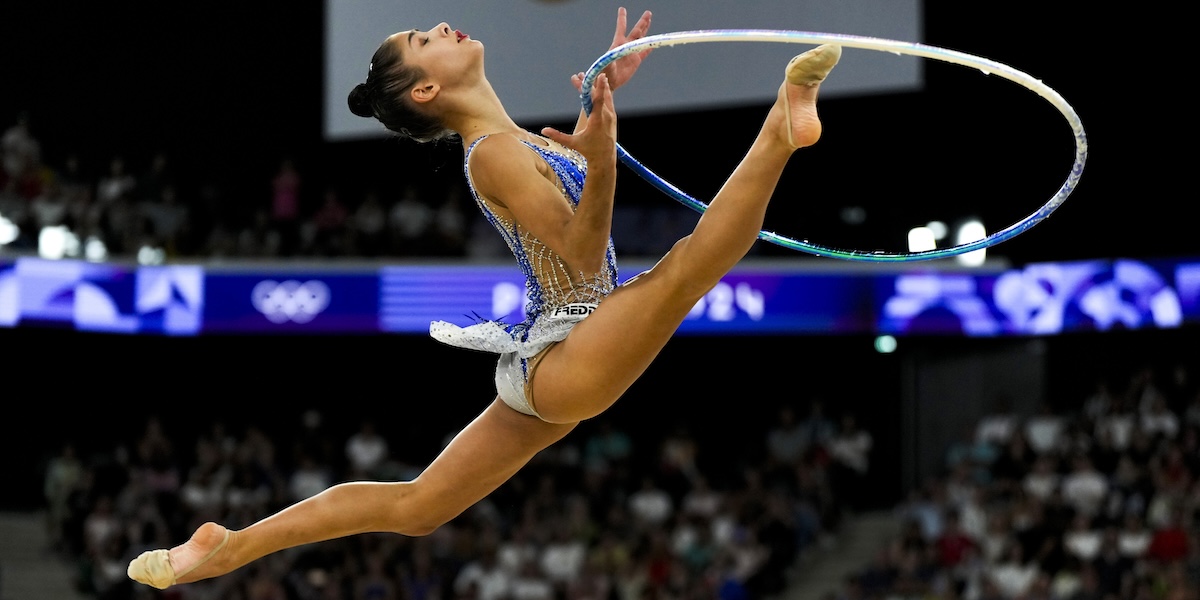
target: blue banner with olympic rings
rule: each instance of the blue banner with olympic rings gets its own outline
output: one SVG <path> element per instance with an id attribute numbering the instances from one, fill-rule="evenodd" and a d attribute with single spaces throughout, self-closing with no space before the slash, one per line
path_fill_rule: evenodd
<path id="1" fill-rule="evenodd" d="M 430 321 L 441 320 L 469 324 L 481 319 L 521 322 L 527 300 L 521 274 L 509 265 L 430 264 L 345 266 L 333 265 L 129 265 L 24 257 L 0 261 L 0 327 L 42 327 L 106 333 L 187 336 L 230 333 L 261 334 L 427 334 Z M 1053 335 L 1072 332 L 1179 328 L 1200 325 L 1200 258 L 1148 260 L 1123 259 L 1031 264 L 1022 267 L 981 269 L 922 267 L 839 268 L 828 263 L 744 263 L 720 281 L 690 312 L 678 330 L 683 335 L 938 335 L 980 337 Z"/>

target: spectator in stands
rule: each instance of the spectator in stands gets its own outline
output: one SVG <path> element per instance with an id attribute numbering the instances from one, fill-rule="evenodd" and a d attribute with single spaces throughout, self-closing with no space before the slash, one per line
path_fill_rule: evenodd
<path id="1" fill-rule="evenodd" d="M 400 256 L 420 255 L 427 246 L 435 218 L 435 213 L 428 203 L 421 198 L 418 189 L 415 185 L 410 184 L 405 186 L 396 202 L 392 205 L 388 215 L 389 238 L 391 242 L 391 253 Z"/>
<path id="2" fill-rule="evenodd" d="M 1190 517 L 1186 514 L 1181 506 L 1177 506 L 1171 509 L 1169 519 L 1155 530 L 1151 537 L 1149 545 L 1146 550 L 1145 557 L 1162 564 L 1167 564 L 1183 560 L 1190 554 L 1189 544 L 1192 534 L 1189 528 Z"/>
<path id="3" fill-rule="evenodd" d="M 468 222 L 464 209 L 464 204 L 467 200 L 466 192 L 462 185 L 456 183 L 448 186 L 445 194 L 434 209 L 432 223 L 430 228 L 431 240 L 425 251 L 436 256 L 464 256 L 467 248 Z"/>
<path id="4" fill-rule="evenodd" d="M 312 228 L 311 246 L 308 251 L 317 256 L 339 256 L 346 250 L 346 238 L 349 210 L 345 204 L 340 191 L 333 187 L 327 187 L 322 198 L 322 202 L 310 219 L 309 223 Z"/>
<path id="5" fill-rule="evenodd" d="M 1174 440 L 1179 434 L 1181 427 L 1181 423 L 1177 414 L 1170 409 L 1167 403 L 1167 398 L 1163 395 L 1154 395 L 1148 402 L 1148 406 L 1141 413 L 1140 427 L 1142 432 L 1155 440 Z"/>
<path id="6" fill-rule="evenodd" d="M 565 527 L 557 526 L 550 532 L 550 537 L 542 548 L 538 561 L 541 570 L 557 589 L 562 590 L 581 573 L 587 558 L 587 545 L 583 540 L 573 535 L 571 531 Z"/>
<path id="7" fill-rule="evenodd" d="M 978 420 L 975 436 L 978 441 L 1004 447 L 1017 435 L 1024 435 L 1020 428 L 1020 416 L 1013 410 L 1011 398 L 1006 394 L 1001 394 L 994 401 L 995 410 Z"/>
<path id="8" fill-rule="evenodd" d="M 858 510 L 865 508 L 871 500 L 868 483 L 870 471 L 870 457 L 875 442 L 871 433 L 859 427 L 856 417 L 851 413 L 847 413 L 842 416 L 840 430 L 827 442 L 830 459 L 830 473 L 835 495 L 843 501 L 847 507 Z"/>
<path id="9" fill-rule="evenodd" d="M 1131 510 L 1126 513 L 1123 523 L 1118 533 L 1118 549 L 1121 554 L 1135 560 L 1139 560 L 1145 556 L 1152 540 L 1153 532 L 1145 526 L 1145 522 L 1137 512 Z"/>
<path id="10" fill-rule="evenodd" d="M 329 470 L 328 466 L 317 462 L 316 458 L 308 454 L 304 454 L 299 457 L 299 462 L 296 469 L 291 474 L 288 483 L 289 500 L 294 502 L 303 500 L 316 495 L 334 483 L 334 479 Z"/>
<path id="11" fill-rule="evenodd" d="M 1024 434 L 1032 450 L 1038 455 L 1042 455 L 1062 450 L 1064 440 L 1062 436 L 1066 424 L 1064 417 L 1054 411 L 1052 406 L 1048 403 L 1043 403 L 1038 413 L 1028 418 L 1024 424 Z"/>
<path id="12" fill-rule="evenodd" d="M 66 551 L 65 542 L 65 527 L 70 514 L 70 499 L 82 483 L 85 469 L 74 444 L 67 442 L 60 447 L 59 452 L 49 460 L 46 466 L 43 484 L 43 497 L 46 503 L 46 527 L 50 548 L 55 551 Z"/>
<path id="13" fill-rule="evenodd" d="M 660 487 L 651 475 L 644 475 L 641 479 L 641 487 L 629 496 L 628 505 L 630 513 L 640 527 L 647 529 L 656 528 L 665 523 L 671 518 L 675 510 L 674 503 L 670 495 Z"/>
<path id="14" fill-rule="evenodd" d="M 601 417 L 597 422 L 595 430 L 587 439 L 584 445 L 583 456 L 584 463 L 586 468 L 608 475 L 618 476 L 628 469 L 633 449 L 632 440 L 627 432 L 617 427 L 611 419 Z"/>
<path id="15" fill-rule="evenodd" d="M 1099 555 L 1091 563 L 1097 582 L 1097 586 L 1102 594 L 1118 596 L 1129 589 L 1129 580 L 1133 575 L 1136 564 L 1134 560 L 1122 554 L 1119 548 L 1116 532 L 1112 530 L 1106 530 L 1104 534 Z"/>
<path id="16" fill-rule="evenodd" d="M 1071 528 L 1064 533 L 1063 543 L 1066 551 L 1076 558 L 1083 562 L 1092 562 L 1099 554 L 1104 536 L 1103 532 L 1094 526 L 1095 518 L 1085 513 L 1076 513 Z"/>
<path id="17" fill-rule="evenodd" d="M 5 181 L 18 181 L 28 169 L 37 162 L 41 160 L 41 144 L 32 131 L 32 118 L 29 112 L 23 111 L 17 114 L 14 123 L 6 129 L 0 137 L 0 170 L 4 171 Z"/>
<path id="18" fill-rule="evenodd" d="M 56 180 L 52 179 L 43 186 L 38 194 L 30 200 L 29 205 L 33 223 L 37 231 L 50 227 L 58 226 L 64 224 L 68 218 L 69 199 Z"/>
<path id="19" fill-rule="evenodd" d="M 147 168 L 136 176 L 135 188 L 138 202 L 160 202 L 168 188 L 177 188 L 180 183 L 177 178 L 167 152 L 161 149 L 154 153 Z"/>
<path id="20" fill-rule="evenodd" d="M 119 154 L 110 158 L 107 172 L 97 180 L 95 197 L 101 205 L 107 206 L 115 202 L 119 199 L 129 199 L 136 187 L 137 181 L 136 177 L 128 171 L 125 158 Z"/>
<path id="21" fill-rule="evenodd" d="M 776 420 L 769 431 L 766 438 L 767 458 L 771 461 L 787 465 L 792 465 L 801 460 L 807 449 L 808 436 L 796 415 L 795 407 L 789 403 L 779 407 Z"/>
<path id="22" fill-rule="evenodd" d="M 485 547 L 478 557 L 465 564 L 455 578 L 453 585 L 454 590 L 459 598 L 474 598 L 480 600 L 502 600 L 510 597 L 512 591 L 513 575 L 504 570 L 496 559 L 496 549 L 492 547 Z"/>
<path id="23" fill-rule="evenodd" d="M 370 419 L 365 419 L 360 422 L 359 429 L 347 439 L 344 449 L 346 459 L 350 470 L 348 474 L 350 479 L 373 479 L 381 476 L 385 464 L 389 459 L 390 450 L 386 438 L 380 434 L 374 421 Z"/>
<path id="24" fill-rule="evenodd" d="M 1036 458 L 1031 469 L 1022 480 L 1022 491 L 1036 498 L 1045 501 L 1061 486 L 1062 477 L 1058 472 L 1056 459 L 1048 455 L 1043 455 Z"/>
<path id="25" fill-rule="evenodd" d="M 1076 511 L 1090 516 L 1099 514 L 1109 490 L 1109 485 L 1107 477 L 1095 468 L 1090 458 L 1084 455 L 1078 455 L 1072 460 L 1073 467 L 1072 471 L 1063 477 L 1061 490 L 1064 500 L 1072 506 Z"/>
<path id="26" fill-rule="evenodd" d="M 828 445 L 837 434 L 837 427 L 833 420 L 826 414 L 825 405 L 822 399 L 818 398 L 811 401 L 809 408 L 809 412 L 801 422 L 800 427 L 804 434 L 803 445 L 808 453 L 816 455 L 816 460 L 825 461 Z"/>
<path id="27" fill-rule="evenodd" d="M 1028 592 L 1033 586 L 1040 573 L 1037 563 L 1026 559 L 1022 546 L 1018 544 L 1014 544 L 1009 547 L 1000 560 L 987 571 L 985 578 L 994 583 L 1004 598 L 1013 598 L 1020 597 Z"/>
<path id="28" fill-rule="evenodd" d="M 189 210 L 187 204 L 181 201 L 176 187 L 168 185 L 161 190 L 158 197 L 155 201 L 143 203 L 141 210 L 149 225 L 149 232 L 153 237 L 166 251 L 172 257 L 190 253 L 190 247 L 184 237 L 189 230 Z"/>
<path id="29" fill-rule="evenodd" d="M 938 563 L 942 569 L 952 570 L 959 566 L 966 556 L 977 551 L 979 546 L 977 541 L 962 530 L 958 511 L 954 509 L 947 509 L 944 521 L 944 525 L 940 534 L 933 541 L 933 546 L 936 550 Z"/>
<path id="30" fill-rule="evenodd" d="M 382 255 L 386 249 L 387 213 L 378 191 L 371 189 L 364 194 L 362 201 L 353 211 L 350 221 L 351 231 L 353 235 L 353 254 L 368 257 L 377 257 Z"/>

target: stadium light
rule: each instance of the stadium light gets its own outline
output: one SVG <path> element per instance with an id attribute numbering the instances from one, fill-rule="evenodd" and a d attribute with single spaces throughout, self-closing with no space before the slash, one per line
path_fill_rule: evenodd
<path id="1" fill-rule="evenodd" d="M 935 249 L 936 245 L 936 237 L 934 233 L 930 228 L 922 226 L 911 229 L 908 233 L 908 248 L 909 252 L 921 252 Z"/>
<path id="2" fill-rule="evenodd" d="M 956 245 L 960 245 L 981 240 L 985 238 L 987 234 L 984 226 L 982 222 L 976 219 L 972 219 L 962 223 L 958 228 L 956 234 Z M 972 267 L 976 267 L 984 264 L 986 255 L 986 249 L 980 249 L 955 256 L 957 261 L 962 265 Z"/>
<path id="3" fill-rule="evenodd" d="M 46 259 L 55 260 L 78 255 L 80 247 L 78 238 L 66 226 L 59 225 L 45 227 L 39 232 L 38 245 L 39 256 Z"/>
<path id="4" fill-rule="evenodd" d="M 11 243 L 19 237 L 20 231 L 17 225 L 7 218 L 2 214 L 0 214 L 0 246 L 6 245 Z"/>

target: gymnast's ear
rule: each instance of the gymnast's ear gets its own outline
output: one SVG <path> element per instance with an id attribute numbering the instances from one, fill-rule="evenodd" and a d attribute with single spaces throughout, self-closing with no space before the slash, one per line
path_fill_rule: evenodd
<path id="1" fill-rule="evenodd" d="M 412 100 L 419 104 L 428 102 L 434 99 L 440 91 L 440 85 L 428 81 L 424 81 L 412 87 L 410 92 Z"/>

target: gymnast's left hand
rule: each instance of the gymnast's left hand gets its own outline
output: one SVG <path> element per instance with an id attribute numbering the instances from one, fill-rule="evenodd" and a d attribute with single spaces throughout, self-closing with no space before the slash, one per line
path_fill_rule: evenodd
<path id="1" fill-rule="evenodd" d="M 608 77 L 611 89 L 615 90 L 629 81 L 636 72 L 645 57 L 650 53 L 652 49 L 646 49 L 626 55 L 607 66 L 603 71 Z M 632 28 L 626 33 L 627 17 L 626 9 L 622 6 L 618 11 L 616 27 L 612 42 L 609 48 L 610 51 L 624 44 L 643 38 L 646 34 L 650 26 L 652 14 L 649 10 L 644 12 Z M 584 73 L 579 73 L 572 76 L 572 82 L 577 91 L 582 92 Z"/>

